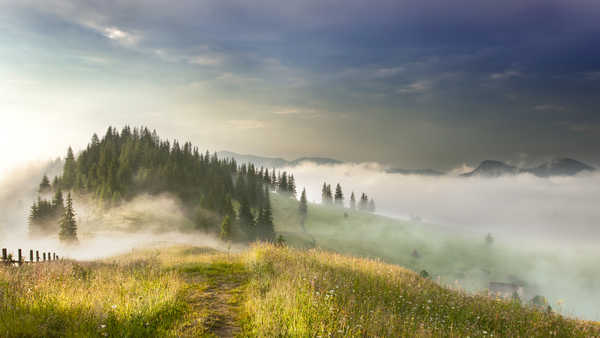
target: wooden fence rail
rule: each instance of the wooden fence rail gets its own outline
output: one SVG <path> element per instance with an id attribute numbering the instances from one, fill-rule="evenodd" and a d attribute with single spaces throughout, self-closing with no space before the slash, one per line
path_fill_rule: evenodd
<path id="1" fill-rule="evenodd" d="M 29 261 L 25 260 L 25 258 L 22 253 L 22 249 L 17 249 L 17 257 L 12 256 L 12 254 L 9 254 L 6 248 L 2 248 L 2 258 L 1 263 L 10 265 L 12 264 L 23 265 L 21 264 L 39 263 L 44 262 L 55 261 L 59 259 L 59 257 L 56 253 L 52 252 L 42 252 L 40 257 L 40 251 L 35 249 L 35 258 L 34 255 L 34 250 L 29 250 Z"/>

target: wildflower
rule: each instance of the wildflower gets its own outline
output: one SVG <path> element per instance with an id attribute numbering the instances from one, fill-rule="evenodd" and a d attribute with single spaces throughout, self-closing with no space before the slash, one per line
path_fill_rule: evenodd
<path id="1" fill-rule="evenodd" d="M 106 324 L 101 324 L 100 327 L 102 329 L 106 328 Z"/>
<path id="2" fill-rule="evenodd" d="M 116 303 L 115 305 L 114 303 L 111 307 L 112 309 L 116 309 L 117 307 Z"/>

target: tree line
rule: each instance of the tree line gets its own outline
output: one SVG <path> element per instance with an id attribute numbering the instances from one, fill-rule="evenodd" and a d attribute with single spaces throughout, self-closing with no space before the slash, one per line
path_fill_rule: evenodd
<path id="1" fill-rule="evenodd" d="M 51 202 L 40 198 L 31 206 L 30 227 L 32 234 L 56 231 L 57 219 L 65 215 L 64 204 L 57 196 L 64 191 L 92 195 L 101 207 L 112 207 L 130 199 L 141 193 L 157 194 L 165 192 L 176 195 L 184 203 L 186 211 L 198 229 L 217 234 L 224 238 L 238 240 L 273 240 L 275 235 L 269 194 L 273 191 L 295 197 L 296 193 L 295 177 L 291 173 L 258 168 L 251 164 L 238 165 L 233 158 L 219 158 L 216 154 L 202 153 L 189 142 L 181 144 L 176 140 L 171 142 L 160 138 L 157 133 L 145 127 L 133 128 L 126 126 L 120 131 L 110 126 L 102 138 L 95 134 L 85 149 L 76 156 L 70 146 L 67 151 L 62 175 L 54 177 L 52 184 L 46 175 L 40 184 L 40 193 L 54 192 L 56 196 Z"/>
<path id="2" fill-rule="evenodd" d="M 338 183 L 335 188 L 335 192 L 333 195 L 332 192 L 331 185 L 324 181 L 322 188 L 322 204 L 327 205 L 334 205 L 342 207 L 344 206 L 344 196 L 341 185 Z M 352 192 L 350 198 L 349 205 L 350 209 L 355 210 L 359 210 L 372 212 L 376 212 L 375 202 L 373 198 L 369 198 L 365 193 L 361 193 L 360 200 L 357 204 L 356 198 L 354 192 Z"/>

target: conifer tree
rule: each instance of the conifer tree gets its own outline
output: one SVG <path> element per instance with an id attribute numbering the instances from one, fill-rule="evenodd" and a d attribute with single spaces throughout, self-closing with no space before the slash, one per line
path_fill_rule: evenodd
<path id="1" fill-rule="evenodd" d="M 331 185 L 329 184 L 328 184 L 326 189 L 327 201 L 328 204 L 332 204 L 333 202 L 333 197 L 331 189 Z"/>
<path id="2" fill-rule="evenodd" d="M 356 208 L 356 201 L 354 192 L 351 193 L 350 202 L 350 208 L 353 210 L 357 209 Z"/>
<path id="3" fill-rule="evenodd" d="M 305 187 L 302 191 L 300 199 L 299 208 L 299 212 L 301 219 L 301 223 L 303 226 L 307 215 L 308 210 L 306 193 Z"/>
<path id="4" fill-rule="evenodd" d="M 272 168 L 271 175 L 271 180 L 270 184 L 274 186 L 276 186 L 278 182 L 277 179 L 276 175 L 275 170 L 276 169 Z"/>
<path id="5" fill-rule="evenodd" d="M 221 225 L 221 230 L 219 236 L 220 239 L 224 241 L 232 239 L 231 238 L 231 233 L 232 229 L 231 219 L 229 215 L 226 215 L 223 220 L 223 221 Z"/>
<path id="6" fill-rule="evenodd" d="M 48 175 L 44 175 L 41 182 L 39 186 L 39 192 L 42 193 L 47 191 L 50 190 L 51 187 L 50 182 L 47 176 Z"/>
<path id="7" fill-rule="evenodd" d="M 67 153 L 67 157 L 66 155 L 65 161 L 62 179 L 62 183 L 65 189 L 71 189 L 75 183 L 76 175 L 76 165 L 74 155 L 71 147 L 69 147 Z"/>
<path id="8" fill-rule="evenodd" d="M 343 206 L 343 200 L 344 200 L 341 186 L 339 183 L 336 185 L 335 196 L 335 204 L 338 206 Z"/>
<path id="9" fill-rule="evenodd" d="M 64 200 L 63 196 L 62 191 L 59 187 L 56 191 L 56 192 L 52 201 L 52 205 L 55 210 L 55 214 L 58 215 L 62 215 L 64 212 Z"/>
<path id="10" fill-rule="evenodd" d="M 272 211 L 270 202 L 269 191 L 267 187 L 265 187 L 264 194 L 264 204 L 259 213 L 259 216 L 257 222 L 257 235 L 260 240 L 269 241 L 273 241 L 275 238 L 275 234 L 273 220 Z"/>
<path id="11" fill-rule="evenodd" d="M 75 214 L 73 208 L 71 194 L 69 193 L 67 197 L 67 204 L 62 218 L 60 222 L 60 226 L 59 239 L 63 242 L 67 243 L 72 244 L 77 242 L 77 225 L 75 219 Z"/>
<path id="12" fill-rule="evenodd" d="M 240 206 L 239 214 L 238 218 L 240 227 L 244 232 L 246 236 L 249 241 L 254 241 L 256 238 L 256 226 L 254 218 L 252 214 L 248 200 L 246 198 L 242 198 Z"/>
<path id="13" fill-rule="evenodd" d="M 288 192 L 291 193 L 294 198 L 296 198 L 297 191 L 296 190 L 295 178 L 294 178 L 293 174 L 291 174 L 289 175 L 288 184 Z"/>
<path id="14" fill-rule="evenodd" d="M 326 182 L 324 182 L 322 188 L 322 204 L 327 204 L 327 198 L 328 200 L 327 193 L 327 186 Z"/>
<path id="15" fill-rule="evenodd" d="M 285 170 L 281 175 L 280 179 L 278 180 L 279 184 L 279 191 L 282 193 L 287 193 L 289 192 L 288 179 L 287 173 Z"/>

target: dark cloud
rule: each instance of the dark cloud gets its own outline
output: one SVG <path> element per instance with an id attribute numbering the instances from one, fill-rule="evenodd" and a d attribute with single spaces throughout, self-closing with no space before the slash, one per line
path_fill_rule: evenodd
<path id="1" fill-rule="evenodd" d="M 397 131 L 420 126 L 422 132 L 415 135 L 414 142 L 444 146 L 456 156 L 431 156 L 429 166 L 447 166 L 488 156 L 478 149 L 493 149 L 491 156 L 509 158 L 518 152 L 539 153 L 544 156 L 556 153 L 581 155 L 593 162 L 600 162 L 595 151 L 600 145 L 600 138 L 592 133 L 575 133 L 567 126 L 598 125 L 599 90 L 600 54 L 599 36 L 600 2 L 588 0 L 483 1 L 479 0 L 433 1 L 405 0 L 401 1 L 315 0 L 284 2 L 274 0 L 234 1 L 76 1 L 47 0 L 43 8 L 35 0 L 2 4 L 15 25 L 34 33 L 40 39 L 57 39 L 56 44 L 120 57 L 120 62 L 132 64 L 136 58 L 153 65 L 158 62 L 170 65 L 160 78 L 198 83 L 197 77 L 211 88 L 227 91 L 228 95 L 260 105 L 297 106 L 325 115 L 354 117 L 342 123 L 346 129 L 335 134 L 346 141 L 354 136 L 350 132 L 366 127 L 382 139 L 370 141 L 373 147 L 391 139 L 411 141 L 397 135 Z M 376 160 L 391 162 L 415 159 L 427 164 L 417 150 L 406 149 L 402 156 L 383 150 Z M 350 148 L 339 150 L 341 157 L 368 157 L 369 151 L 357 152 Z M 152 68 L 137 66 L 126 72 L 153 73 Z M 480 138 L 479 145 L 468 145 L 468 138 Z M 458 127 L 464 135 L 448 140 Z M 422 136 L 427 130 L 438 130 L 437 135 Z M 564 135 L 562 143 L 556 143 L 556 135 Z M 242 116 L 233 120 L 248 120 Z"/>

